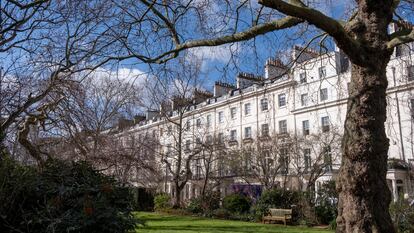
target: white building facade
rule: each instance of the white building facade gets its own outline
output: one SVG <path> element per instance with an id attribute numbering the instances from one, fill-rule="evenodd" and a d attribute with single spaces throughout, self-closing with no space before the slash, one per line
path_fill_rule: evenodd
<path id="1" fill-rule="evenodd" d="M 192 177 L 187 183 L 182 194 L 183 199 L 189 199 L 199 194 L 205 164 L 200 162 L 197 150 L 203 145 L 217 142 L 221 145 L 219 153 L 225 157 L 235 148 L 254 147 L 256 141 L 263 142 L 268 140 L 270 144 L 274 143 L 268 138 L 288 135 L 296 141 L 300 141 L 315 135 L 342 134 L 346 115 L 348 94 L 350 79 L 350 65 L 345 56 L 339 51 L 335 51 L 320 55 L 313 51 L 295 47 L 293 53 L 300 54 L 293 66 L 288 69 L 279 60 L 269 59 L 265 66 L 265 78 L 247 74 L 240 74 L 235 85 L 216 82 L 212 96 L 205 95 L 204 99 L 193 102 L 182 115 L 173 110 L 167 119 L 156 113 L 147 115 L 147 119 L 121 133 L 143 138 L 143 134 L 157 138 L 159 144 L 153 148 L 156 153 L 160 171 L 165 177 L 165 182 L 158 188 L 174 195 L 174 186 L 164 161 L 168 159 L 165 155 L 179 149 L 182 157 L 191 157 Z M 390 140 L 389 156 L 389 165 L 387 180 L 395 201 L 402 194 L 413 194 L 414 186 L 411 169 L 414 164 L 414 114 L 414 69 L 410 45 L 404 45 L 408 48 L 398 48 L 387 68 L 388 85 L 387 98 L 387 120 L 385 124 L 387 136 Z M 314 185 L 316 190 L 322 182 L 334 179 L 340 166 L 340 139 L 332 146 L 323 147 L 318 136 L 311 146 L 296 144 L 295 155 L 301 162 L 294 165 L 292 155 L 287 155 L 287 160 L 278 160 L 287 164 L 288 172 L 280 172 L 280 178 L 290 175 L 289 179 L 295 176 L 297 167 L 310 167 L 311 162 L 318 156 L 314 146 L 318 147 L 331 157 L 321 159 L 325 163 L 324 172 L 319 174 Z M 263 185 L 254 177 L 248 182 L 224 166 L 219 158 L 211 165 L 216 168 L 214 179 L 223 181 L 216 188 L 224 194 L 231 192 L 229 186 L 236 184 Z M 298 187 L 295 182 L 285 183 L 281 181 L 278 186 L 289 185 L 290 188 Z M 176 127 L 182 127 L 181 140 L 177 140 Z M 275 161 L 269 159 L 268 163 L 272 166 Z M 291 143 L 285 147 L 294 147 Z M 177 142 L 182 143 L 178 148 Z M 176 163 L 171 162 L 171 167 Z"/>

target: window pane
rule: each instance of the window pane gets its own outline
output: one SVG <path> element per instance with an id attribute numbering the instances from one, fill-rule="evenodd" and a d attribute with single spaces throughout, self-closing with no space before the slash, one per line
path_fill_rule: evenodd
<path id="1" fill-rule="evenodd" d="M 263 111 L 267 111 L 268 109 L 268 100 L 266 99 L 262 99 L 261 102 L 261 110 Z"/>
<path id="2" fill-rule="evenodd" d="M 303 128 L 303 135 L 309 135 L 309 121 L 307 120 L 303 121 L 302 120 Z"/>
<path id="3" fill-rule="evenodd" d="M 301 73 L 300 76 L 300 81 L 301 85 L 302 83 L 306 83 L 307 81 L 306 73 Z"/>
<path id="4" fill-rule="evenodd" d="M 244 108 L 245 112 L 245 115 L 250 115 L 251 111 L 251 107 L 250 103 L 246 103 L 248 104 L 245 104 L 245 110 Z"/>
<path id="5" fill-rule="evenodd" d="M 308 94 L 306 93 L 307 94 L 302 94 L 301 97 L 301 105 L 303 106 L 307 106 L 308 104 Z"/>
<path id="6" fill-rule="evenodd" d="M 324 101 L 328 99 L 328 92 L 327 88 L 323 88 L 325 89 L 321 89 L 320 92 L 320 97 L 321 101 Z"/>
<path id="7" fill-rule="evenodd" d="M 279 106 L 279 107 L 283 107 L 286 106 L 286 95 L 284 94 L 279 94 L 278 98 Z"/>
<path id="8" fill-rule="evenodd" d="M 282 134 L 287 133 L 287 121 L 285 120 L 281 120 L 283 121 L 279 121 L 279 133 Z"/>

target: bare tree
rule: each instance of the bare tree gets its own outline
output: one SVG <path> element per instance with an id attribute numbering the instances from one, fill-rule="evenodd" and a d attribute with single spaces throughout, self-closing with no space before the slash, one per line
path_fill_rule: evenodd
<path id="1" fill-rule="evenodd" d="M 102 21 L 102 16 L 106 14 L 109 8 L 99 2 L 81 1 L 60 2 L 56 1 L 1 1 L 1 8 L 1 51 L 4 58 L 1 63 L 0 88 L 1 92 L 0 135 L 1 150 L 5 149 L 6 139 L 13 139 L 13 135 L 8 132 L 16 132 L 16 128 L 23 120 L 27 116 L 34 112 L 42 106 L 61 98 L 67 88 L 73 86 L 74 80 L 72 79 L 74 75 L 86 75 L 104 62 L 105 58 L 97 58 L 98 54 L 102 55 L 103 51 L 112 44 L 105 39 L 106 31 L 97 27 Z M 84 10 L 78 10 L 79 6 Z"/>
<path id="2" fill-rule="evenodd" d="M 299 186 L 299 188 L 306 191 L 310 194 L 315 194 L 316 181 L 324 175 L 335 171 L 339 167 L 340 155 L 340 149 L 342 136 L 334 126 L 330 129 L 323 132 L 321 129 L 317 134 L 303 135 L 295 138 L 294 152 L 291 157 L 290 161 L 293 175 L 297 177 Z M 313 195 L 309 196 L 313 198 Z"/>
<path id="3" fill-rule="evenodd" d="M 198 82 L 200 73 L 200 65 L 197 61 L 189 62 L 186 60 L 180 60 L 173 65 L 177 66 L 173 69 L 168 66 L 162 67 L 157 75 L 157 79 L 150 82 L 147 86 L 149 93 L 150 99 L 149 103 L 153 106 L 160 106 L 159 116 L 166 122 L 166 127 L 160 130 L 164 132 L 161 139 L 162 149 L 157 153 L 160 155 L 162 163 L 165 167 L 166 172 L 165 177 L 173 183 L 174 207 L 180 207 L 182 199 L 181 195 L 186 185 L 193 177 L 193 164 L 196 157 L 201 153 L 201 148 L 196 146 L 195 138 L 195 134 L 193 130 L 193 123 L 194 119 L 187 113 L 191 110 L 194 110 L 194 106 L 200 101 L 197 97 L 197 87 L 201 86 Z"/>

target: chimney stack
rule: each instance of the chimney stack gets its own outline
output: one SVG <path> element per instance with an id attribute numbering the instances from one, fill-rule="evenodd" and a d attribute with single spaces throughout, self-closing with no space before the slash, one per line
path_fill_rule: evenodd
<path id="1" fill-rule="evenodd" d="M 221 82 L 215 82 L 214 87 L 214 97 L 219 97 L 226 94 L 230 91 L 236 88 L 232 85 L 227 83 Z"/>

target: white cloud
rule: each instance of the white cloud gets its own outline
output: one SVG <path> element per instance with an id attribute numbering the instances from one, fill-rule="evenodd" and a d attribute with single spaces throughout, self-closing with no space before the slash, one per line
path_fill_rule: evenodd
<path id="1" fill-rule="evenodd" d="M 190 49 L 188 54 L 187 57 L 191 58 L 191 56 L 194 56 L 199 59 L 203 60 L 214 61 L 225 62 L 229 60 L 231 55 L 230 47 L 226 46 L 218 46 L 216 47 L 202 47 L 194 48 Z"/>
<path id="2" fill-rule="evenodd" d="M 134 68 L 124 68 L 126 67 L 115 70 L 111 70 L 103 68 L 100 68 L 91 73 L 90 76 L 94 81 L 98 81 L 100 79 L 104 78 L 108 78 L 121 81 L 126 83 L 133 84 L 137 86 L 143 86 L 145 83 L 148 77 L 148 73 L 145 72 L 141 70 Z"/>

